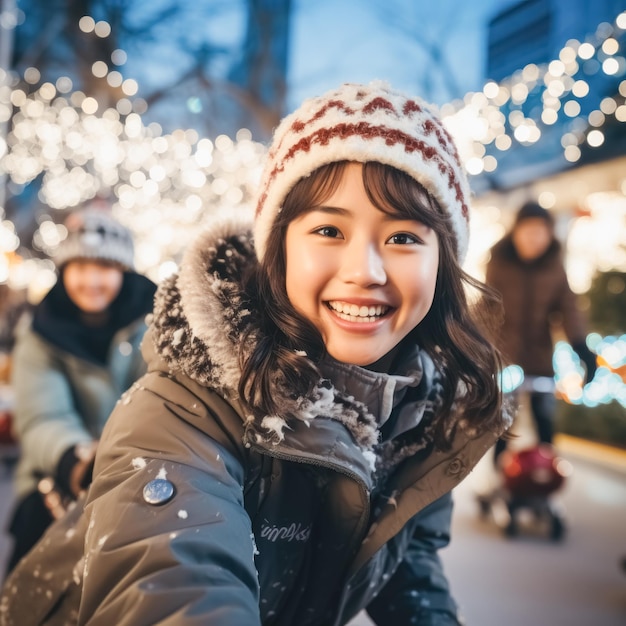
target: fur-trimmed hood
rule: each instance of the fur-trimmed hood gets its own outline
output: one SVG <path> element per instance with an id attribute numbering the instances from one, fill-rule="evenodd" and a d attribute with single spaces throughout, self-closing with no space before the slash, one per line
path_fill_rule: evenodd
<path id="1" fill-rule="evenodd" d="M 259 340 L 258 320 L 254 310 L 247 307 L 242 291 L 241 278 L 249 264 L 257 262 L 252 241 L 251 224 L 231 220 L 218 223 L 198 237 L 184 256 L 179 273 L 164 281 L 157 292 L 151 334 L 155 349 L 173 373 L 181 372 L 196 382 L 217 391 L 227 399 L 236 399 L 241 373 L 239 355 L 242 333 L 252 330 L 248 337 L 249 343 Z M 319 382 L 308 397 L 294 399 L 278 386 L 276 390 L 281 415 L 269 415 L 260 420 L 246 416 L 246 435 L 250 441 L 280 443 L 295 420 L 309 424 L 317 416 L 335 419 L 346 425 L 372 467 L 383 451 L 376 449 L 379 438 L 379 426 L 398 409 L 391 438 L 408 431 L 435 414 L 440 402 L 440 388 L 433 363 L 424 353 L 417 350 L 406 357 L 402 375 L 389 375 L 327 360 L 321 364 Z M 413 442 L 411 448 L 413 453 L 433 438 L 422 430 L 419 443 Z M 398 458 L 397 450 L 392 454 Z"/>

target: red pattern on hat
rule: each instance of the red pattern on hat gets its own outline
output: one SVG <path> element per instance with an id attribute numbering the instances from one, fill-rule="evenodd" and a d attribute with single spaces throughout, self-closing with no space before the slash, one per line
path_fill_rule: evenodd
<path id="1" fill-rule="evenodd" d="M 449 185 L 455 189 L 457 199 L 462 205 L 462 213 L 465 219 L 469 221 L 469 208 L 464 200 L 462 190 L 454 172 L 450 167 L 440 156 L 438 151 L 424 142 L 398 130 L 379 126 L 373 126 L 363 121 L 356 124 L 342 123 L 330 128 L 322 128 L 305 137 L 300 138 L 296 143 L 292 145 L 281 161 L 274 168 L 270 173 L 266 183 L 266 187 L 272 184 L 273 180 L 289 165 L 289 161 L 296 157 L 299 152 L 308 152 L 314 143 L 326 146 L 335 136 L 345 139 L 351 136 L 359 136 L 366 140 L 380 137 L 385 139 L 387 145 L 392 146 L 399 143 L 404 145 L 405 151 L 409 153 L 419 151 L 428 159 L 434 161 L 442 175 L 447 176 Z M 427 121 L 424 125 L 428 134 L 434 131 L 441 143 L 441 129 L 436 128 L 432 122 Z M 258 215 L 262 209 L 267 194 L 263 194 L 257 203 L 256 214 Z M 458 156 L 455 149 L 455 158 L 458 163 Z"/>

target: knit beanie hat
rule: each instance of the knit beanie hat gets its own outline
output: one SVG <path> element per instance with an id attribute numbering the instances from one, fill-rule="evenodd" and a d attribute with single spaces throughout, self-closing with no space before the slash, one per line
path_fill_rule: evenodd
<path id="1" fill-rule="evenodd" d="M 534 218 L 539 218 L 545 220 L 549 226 L 554 226 L 554 220 L 552 214 L 536 202 L 532 201 L 528 201 L 519 209 L 515 217 L 515 226 L 525 219 Z"/>
<path id="2" fill-rule="evenodd" d="M 422 100 L 391 89 L 385 82 L 376 81 L 367 85 L 346 84 L 321 96 L 307 100 L 296 111 L 284 118 L 275 131 L 262 177 L 257 205 L 254 235 L 256 252 L 259 260 L 263 259 L 268 235 L 288 193 L 298 181 L 323 165 L 342 160 L 360 162 L 375 161 L 395 167 L 418 181 L 437 201 L 450 218 L 456 240 L 459 263 L 463 261 L 467 248 L 469 233 L 469 186 L 454 143 L 434 109 Z"/>
<path id="3" fill-rule="evenodd" d="M 84 259 L 99 260 L 117 263 L 129 270 L 134 270 L 134 246 L 131 231 L 114 219 L 108 210 L 90 207 L 72 213 L 67 219 L 65 225 L 68 231 L 67 237 L 59 246 L 54 260 L 59 270 L 68 262 L 75 259 Z"/>

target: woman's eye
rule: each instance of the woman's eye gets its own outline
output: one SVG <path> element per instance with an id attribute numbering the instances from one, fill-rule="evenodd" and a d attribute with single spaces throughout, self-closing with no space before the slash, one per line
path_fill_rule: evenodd
<path id="1" fill-rule="evenodd" d="M 340 238 L 341 234 L 339 230 L 335 227 L 331 226 L 325 226 L 315 230 L 314 232 L 324 237 L 333 238 Z"/>
<path id="2" fill-rule="evenodd" d="M 420 243 L 420 240 L 416 236 L 406 233 L 398 233 L 391 236 L 388 241 L 393 244 L 403 245 L 410 244 Z"/>

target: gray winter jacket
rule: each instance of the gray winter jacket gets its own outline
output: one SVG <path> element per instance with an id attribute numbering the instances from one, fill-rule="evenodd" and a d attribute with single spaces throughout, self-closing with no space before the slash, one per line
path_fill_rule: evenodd
<path id="1" fill-rule="evenodd" d="M 145 318 L 151 307 L 155 285 L 142 276 L 129 274 L 124 283 L 135 292 L 129 302 L 115 303 L 115 310 L 124 308 L 122 319 L 130 319 L 119 327 L 113 336 L 104 362 L 96 362 L 75 348 L 77 341 L 71 332 L 80 333 L 71 317 L 62 318 L 63 311 L 48 305 L 39 330 L 35 328 L 38 312 L 49 303 L 45 300 L 36 308 L 34 320 L 19 331 L 13 354 L 12 385 L 15 396 L 14 422 L 20 445 L 20 456 L 15 474 L 15 490 L 18 501 L 36 489 L 39 479 L 45 476 L 55 476 L 60 459 L 68 449 L 78 444 L 87 444 L 99 438 L 105 423 L 121 394 L 147 370 L 139 348 L 147 326 Z M 82 342 L 89 342 L 89 329 L 84 328 Z M 52 290 L 59 290 L 61 284 L 57 283 Z"/>
<path id="2" fill-rule="evenodd" d="M 365 608 L 377 624 L 450 626 L 460 623 L 436 552 L 448 542 L 452 492 L 501 432 L 468 433 L 459 427 L 450 451 L 434 450 L 431 435 L 440 389 L 433 363 L 419 350 L 408 355 L 403 373 L 390 376 L 332 362 L 324 363 L 318 385 L 309 398 L 278 398 L 289 418 L 270 416 L 259 422 L 247 415 L 236 394 L 239 371 L 236 346 L 243 326 L 254 323 L 254 313 L 243 308 L 237 282 L 244 265 L 255 257 L 248 233 L 228 224 L 200 239 L 187 254 L 179 274 L 160 286 L 153 321 L 143 348 L 149 370 L 120 401 L 104 429 L 84 516 L 79 518 L 77 529 L 87 528 L 83 561 L 63 580 L 57 577 L 44 589 L 61 610 L 42 623 L 61 625 L 75 607 L 76 585 L 83 586 L 78 624 L 94 626 L 184 625 L 243 626 L 342 625 Z M 9 589 L 26 574 L 22 566 L 7 583 L 2 600 L 15 624 L 19 611 Z M 50 566 L 34 552 L 29 566 L 44 574 Z M 392 427 L 383 442 L 378 427 L 382 415 Z M 56 537 L 67 543 L 72 533 L 56 528 Z M 51 542 L 50 530 L 41 545 Z"/>
<path id="3" fill-rule="evenodd" d="M 18 500 L 36 489 L 38 481 L 42 476 L 54 476 L 61 458 L 67 449 L 78 444 L 87 444 L 99 438 L 105 423 L 120 395 L 147 370 L 139 349 L 146 328 L 145 312 L 117 332 L 112 339 L 106 363 L 97 363 L 77 355 L 65 348 L 62 336 L 54 343 L 34 330 L 32 324 L 22 329 L 18 336 L 13 355 L 12 384 L 15 395 L 14 423 L 20 443 L 20 457 L 15 473 L 15 491 Z M 151 291 L 147 290 L 144 309 L 152 302 Z"/>

